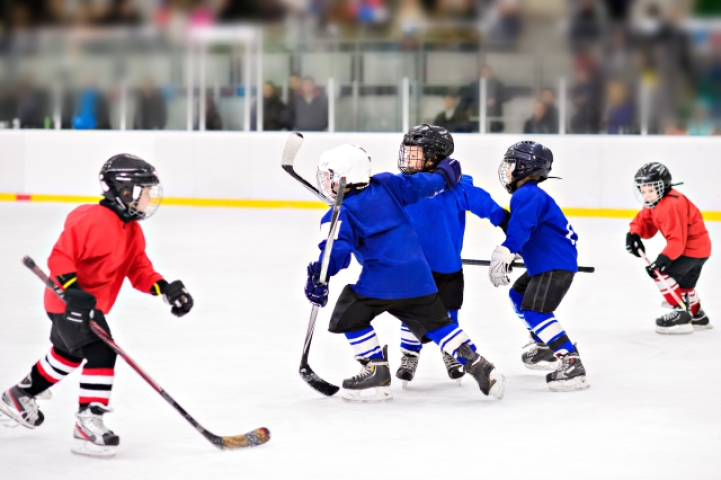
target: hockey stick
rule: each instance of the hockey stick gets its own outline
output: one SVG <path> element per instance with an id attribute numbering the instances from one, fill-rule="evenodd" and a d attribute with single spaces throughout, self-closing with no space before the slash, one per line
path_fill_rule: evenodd
<path id="1" fill-rule="evenodd" d="M 282 168 L 291 176 L 323 202 L 327 204 L 332 204 L 329 200 L 321 195 L 318 189 L 303 178 L 295 171 L 293 166 L 296 154 L 302 145 L 304 138 L 302 134 L 298 132 L 293 132 L 286 142 L 282 157 Z"/>
<path id="2" fill-rule="evenodd" d="M 667 290 L 671 295 L 677 302 L 683 311 L 688 311 L 687 307 L 685 303 L 676 293 L 670 286 L 666 280 L 661 274 L 658 269 L 654 269 L 654 272 L 658 280 L 663 283 Z M 647 264 L 649 266 L 653 265 L 646 255 L 644 251 L 639 248 L 637 251 Z"/>
<path id="3" fill-rule="evenodd" d="M 144 372 L 136 362 L 115 343 L 105 330 L 97 324 L 94 320 L 90 320 L 90 328 L 98 337 L 126 361 L 128 365 L 132 368 L 148 383 L 169 403 L 200 433 L 215 446 L 222 450 L 228 450 L 261 445 L 269 441 L 270 433 L 267 428 L 262 427 L 242 435 L 234 436 L 219 436 L 210 432 L 203 427 L 189 414 L 161 387 Z M 35 263 L 29 256 L 25 256 L 22 261 L 24 265 L 32 271 L 54 293 L 62 300 L 64 300 L 63 292 Z"/>
<path id="4" fill-rule="evenodd" d="M 317 391 L 327 396 L 331 396 L 339 391 L 339 387 L 328 382 L 320 378 L 311 368 L 308 361 L 309 352 L 319 308 L 319 306 L 314 304 L 312 308 L 307 330 L 299 371 L 302 379 L 313 388 Z M 327 275 L 331 251 L 335 238 L 340 210 L 345 193 L 346 180 L 343 176 L 339 183 L 337 195 L 333 207 L 330 224 L 329 234 L 324 248 L 321 266 L 320 279 L 321 284 L 327 284 Z"/>
<path id="5" fill-rule="evenodd" d="M 465 265 L 486 266 L 490 266 L 491 261 L 487 260 L 480 260 L 466 259 L 462 259 L 462 264 Z M 591 273 L 595 273 L 595 267 L 578 266 L 578 272 Z M 526 268 L 524 263 L 517 262 L 513 262 L 510 266 L 514 268 Z"/>

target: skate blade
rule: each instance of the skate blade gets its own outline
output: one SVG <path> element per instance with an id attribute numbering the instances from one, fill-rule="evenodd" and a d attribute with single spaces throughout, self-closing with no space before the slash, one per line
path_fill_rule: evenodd
<path id="1" fill-rule="evenodd" d="M 528 364 L 524 363 L 524 365 L 527 369 L 535 371 L 556 371 L 558 366 L 558 361 L 551 363 L 547 362 L 534 364 Z"/>
<path id="2" fill-rule="evenodd" d="M 585 375 L 581 375 L 567 380 L 561 380 L 553 381 L 548 383 L 549 389 L 554 392 L 568 392 L 572 391 L 585 390 L 591 387 L 587 380 Z"/>
<path id="3" fill-rule="evenodd" d="M 112 446 L 98 445 L 83 439 L 74 438 L 71 448 L 72 453 L 79 455 L 101 458 L 109 458 L 115 456 L 117 452 L 117 446 Z"/>
<path id="4" fill-rule="evenodd" d="M 7 428 L 15 428 L 19 426 L 19 424 L 14 418 L 7 416 L 3 413 L 0 413 L 0 425 L 2 425 Z"/>
<path id="5" fill-rule="evenodd" d="M 693 325 L 693 329 L 696 330 L 707 330 L 712 329 L 714 328 L 712 324 L 708 323 L 710 324 L 702 325 Z"/>
<path id="6" fill-rule="evenodd" d="M 342 397 L 344 401 L 351 402 L 367 403 L 391 401 L 393 397 L 390 387 L 377 387 L 361 390 L 352 390 L 342 389 Z"/>
<path id="7" fill-rule="evenodd" d="M 35 396 L 36 400 L 51 400 L 53 397 L 52 391 L 48 389 L 47 389 Z"/>
<path id="8" fill-rule="evenodd" d="M 462 388 L 462 381 L 463 377 L 458 377 L 460 378 L 456 378 L 455 380 L 460 388 L 461 386 Z"/>
<path id="9" fill-rule="evenodd" d="M 403 380 L 402 383 L 402 389 L 407 389 L 408 387 L 409 381 L 405 380 Z"/>
<path id="10" fill-rule="evenodd" d="M 31 424 L 26 422 L 20 415 L 11 409 L 6 405 L 2 402 L 0 402 L 0 421 L 1 422 L 3 418 L 8 418 L 10 422 L 15 422 L 15 425 L 5 425 L 11 428 L 15 428 L 17 425 L 21 425 L 29 429 L 33 429 L 36 427 Z"/>
<path id="11" fill-rule="evenodd" d="M 693 325 L 689 324 L 677 325 L 669 327 L 656 326 L 656 333 L 664 335 L 680 335 L 693 333 L 694 329 Z"/>
<path id="12" fill-rule="evenodd" d="M 495 381 L 494 385 L 491 388 L 489 392 L 489 396 L 493 397 L 499 400 L 503 399 L 505 392 L 505 386 L 506 380 L 504 376 L 499 374 L 500 375 L 494 375 L 494 373 L 491 373 L 490 379 Z"/>

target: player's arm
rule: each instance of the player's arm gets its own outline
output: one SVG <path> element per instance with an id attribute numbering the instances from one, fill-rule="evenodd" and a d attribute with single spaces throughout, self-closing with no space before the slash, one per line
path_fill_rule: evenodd
<path id="1" fill-rule="evenodd" d="M 357 238 L 347 219 L 346 211 L 341 207 L 336 230 L 336 234 L 330 254 L 327 276 L 330 277 L 335 275 L 342 269 L 347 268 L 350 264 L 351 256 L 356 249 Z M 305 288 L 305 294 L 310 302 L 322 307 L 327 304 L 329 290 L 327 278 L 322 282 L 320 276 L 324 251 L 330 231 L 332 209 L 321 219 L 321 231 L 322 239 L 318 246 L 321 252 L 317 261 L 309 264 L 306 271 L 308 276 Z"/>
<path id="2" fill-rule="evenodd" d="M 466 210 L 470 211 L 475 215 L 481 218 L 488 218 L 492 224 L 497 227 L 510 219 L 510 213 L 495 202 L 488 192 L 481 188 L 465 182 L 462 183 L 465 198 L 467 205 Z"/>
<path id="3" fill-rule="evenodd" d="M 508 223 L 507 237 L 502 246 L 507 248 L 512 254 L 517 254 L 529 239 L 531 234 L 537 227 L 544 204 L 541 198 L 522 190 L 511 198 L 511 216 Z"/>
<path id="4" fill-rule="evenodd" d="M 651 210 L 647 208 L 643 208 L 634 218 L 630 224 L 629 231 L 626 237 L 626 250 L 630 253 L 640 258 L 638 251 L 639 249 L 645 253 L 645 247 L 641 239 L 648 239 L 653 237 L 657 233 L 658 229 L 653 220 Z"/>
<path id="5" fill-rule="evenodd" d="M 404 206 L 415 203 L 421 199 L 435 196 L 445 190 L 453 188 L 461 179 L 461 168 L 458 161 L 448 158 L 440 161 L 433 173 L 421 172 L 409 175 L 405 174 L 399 175 L 385 174 L 375 175 L 375 179 L 386 186 L 396 199 Z"/>
<path id="6" fill-rule="evenodd" d="M 157 296 L 162 296 L 164 301 L 171 306 L 171 313 L 176 316 L 181 317 L 188 313 L 194 305 L 193 299 L 180 279 L 169 283 L 156 271 L 144 250 L 145 243 L 144 238 L 141 238 L 143 249 L 140 254 L 136 255 L 127 276 L 134 288 L 142 292 Z"/>

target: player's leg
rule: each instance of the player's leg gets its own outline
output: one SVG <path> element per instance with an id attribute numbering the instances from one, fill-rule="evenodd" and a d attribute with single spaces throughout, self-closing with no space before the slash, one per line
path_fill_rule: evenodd
<path id="1" fill-rule="evenodd" d="M 438 290 L 438 294 L 440 299 L 447 311 L 448 316 L 454 324 L 458 325 L 459 322 L 458 315 L 463 303 L 464 287 L 464 280 L 463 269 L 450 274 L 443 274 L 435 273 L 433 274 Z M 453 356 L 441 349 L 442 356 L 447 373 L 450 379 L 455 380 L 460 384 L 464 374 L 463 365 Z"/>
<path id="2" fill-rule="evenodd" d="M 703 309 L 701 305 L 701 300 L 695 288 L 707 258 L 698 258 L 682 257 L 692 266 L 683 274 L 678 276 L 678 284 L 690 314 L 692 315 L 692 325 L 695 330 L 713 329 L 708 317 Z"/>
<path id="3" fill-rule="evenodd" d="M 509 291 L 509 298 L 516 314 L 524 323 L 530 335 L 530 341 L 524 346 L 524 350 L 521 358 L 524 365 L 531 370 L 538 370 L 553 371 L 557 368 L 558 362 L 558 358 L 554 355 L 554 351 L 543 342 L 533 331 L 532 327 L 528 325 L 524 316 L 522 305 L 524 296 L 531 278 L 525 271 L 516 281 Z"/>
<path id="4" fill-rule="evenodd" d="M 673 311 L 656 318 L 656 332 L 662 334 L 686 334 L 693 333 L 694 327 L 692 323 L 694 319 L 693 311 L 688 312 L 684 311 L 677 301 L 676 297 L 683 299 L 685 294 L 693 293 L 696 297 L 694 288 L 705 259 L 696 259 L 682 256 L 675 260 L 671 264 L 661 276 L 665 282 L 654 276 L 654 282 L 663 296 L 666 303 Z M 700 301 L 698 306 L 694 306 L 697 314 L 700 307 Z M 701 315 L 697 320 L 702 321 L 703 317 Z M 683 288 L 679 280 L 683 280 Z"/>
<path id="5" fill-rule="evenodd" d="M 586 378 L 586 372 L 576 347 L 572 342 L 554 314 L 571 285 L 574 275 L 571 271 L 555 270 L 530 277 L 521 306 L 524 317 L 533 334 L 552 350 L 559 361 L 556 370 L 545 377 L 551 391 L 567 391 L 588 389 L 589 385 Z"/>
<path id="6" fill-rule="evenodd" d="M 0 399 L 0 411 L 13 420 L 28 428 L 35 428 L 44 422 L 44 415 L 39 409 L 35 401 L 36 397 L 60 381 L 77 368 L 82 363 L 82 357 L 78 357 L 65 352 L 60 348 L 53 346 L 48 353 L 34 364 L 29 374 L 20 382 L 3 393 Z"/>
<path id="7" fill-rule="evenodd" d="M 376 332 L 371 325 L 371 321 L 383 310 L 382 301 L 368 298 L 355 293 L 350 286 L 346 286 L 340 295 L 334 309 L 330 322 L 329 331 L 333 333 L 344 333 L 355 353 L 355 359 L 363 366 L 358 374 L 343 381 L 343 389 L 342 396 L 344 400 L 358 402 L 372 402 L 392 400 L 392 394 L 390 389 L 391 377 L 387 354 L 387 347 L 381 348 Z"/>
<path id="8" fill-rule="evenodd" d="M 119 442 L 119 437 L 111 430 L 105 426 L 103 418 L 104 414 L 112 411 L 109 404 L 114 378 L 114 369 L 117 355 L 111 348 L 100 340 L 82 348 L 83 356 L 86 360 L 81 373 L 80 382 L 79 408 L 76 416 L 77 420 L 73 432 L 73 441 L 72 452 L 83 455 L 108 457 L 115 455 Z"/>
<path id="9" fill-rule="evenodd" d="M 503 397 L 505 386 L 505 378 L 496 372 L 493 365 L 476 352 L 476 347 L 468 336 L 457 324 L 452 322 L 443 304 L 437 294 L 427 296 L 405 299 L 395 304 L 388 312 L 405 323 L 418 338 L 426 337 L 438 344 L 443 350 L 463 364 L 464 372 L 474 377 L 483 393 L 499 399 Z"/>

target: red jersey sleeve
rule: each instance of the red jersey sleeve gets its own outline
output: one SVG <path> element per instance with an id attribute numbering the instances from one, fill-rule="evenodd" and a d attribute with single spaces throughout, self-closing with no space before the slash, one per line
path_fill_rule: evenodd
<path id="1" fill-rule="evenodd" d="M 145 240 L 142 231 L 138 225 L 137 239 L 139 250 L 135 256 L 132 264 L 128 272 L 127 276 L 134 288 L 145 293 L 150 293 L 151 288 L 155 283 L 164 277 L 155 271 L 151 262 L 145 252 Z"/>
<path id="2" fill-rule="evenodd" d="M 103 229 L 98 227 L 81 207 L 70 213 L 65 223 L 64 229 L 54 247 L 48 260 L 48 268 L 56 275 L 78 272 L 78 264 L 89 259 L 101 259 L 110 254 L 110 245 L 104 239 L 102 233 Z"/>
<path id="3" fill-rule="evenodd" d="M 651 209 L 647 208 L 643 208 L 635 217 L 630 224 L 630 233 L 639 235 L 642 239 L 647 239 L 651 238 L 658 232 L 658 228 L 653 220 Z"/>
<path id="4" fill-rule="evenodd" d="M 668 244 L 661 253 L 674 261 L 684 253 L 688 236 L 688 211 L 675 197 L 672 202 L 667 202 L 662 211 L 659 212 L 659 218 L 660 229 Z"/>

